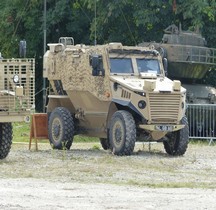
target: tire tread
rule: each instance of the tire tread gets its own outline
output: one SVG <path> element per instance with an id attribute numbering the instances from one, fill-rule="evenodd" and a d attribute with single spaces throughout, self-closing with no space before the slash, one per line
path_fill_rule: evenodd
<path id="1" fill-rule="evenodd" d="M 63 149 L 65 148 L 69 150 L 73 142 L 74 130 L 74 125 L 73 116 L 72 118 L 70 111 L 63 107 L 58 107 L 54 109 L 50 116 L 49 123 L 49 136 L 50 144 L 52 144 L 54 149 Z M 52 140 L 51 124 L 52 118 L 56 115 L 62 119 L 63 121 L 63 132 L 64 134 L 63 139 L 60 140 L 62 141 L 57 144 Z"/>
<path id="2" fill-rule="evenodd" d="M 0 141 L 0 159 L 2 159 L 6 158 L 10 151 L 12 143 L 13 134 L 12 123 L 0 123 L 0 130 L 1 128 L 0 134 L 1 132 Z"/>
<path id="3" fill-rule="evenodd" d="M 116 152 L 114 147 L 113 149 L 111 145 L 111 149 L 115 155 L 123 156 L 126 155 L 131 155 L 134 149 L 136 140 L 136 129 L 135 122 L 133 117 L 128 111 L 122 110 L 120 111 L 118 111 L 114 114 L 112 119 L 119 116 L 119 115 L 122 116 L 125 124 L 126 132 L 125 143 L 122 148 L 121 151 L 117 152 Z"/>

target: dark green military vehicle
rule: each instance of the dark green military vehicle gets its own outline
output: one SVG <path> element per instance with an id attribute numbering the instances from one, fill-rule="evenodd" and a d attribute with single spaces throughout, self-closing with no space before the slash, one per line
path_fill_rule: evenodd
<path id="1" fill-rule="evenodd" d="M 177 79 L 182 82 L 182 86 L 187 89 L 187 104 L 199 104 L 204 105 L 203 109 L 209 109 L 208 104 L 216 104 L 216 89 L 205 82 L 205 78 L 209 71 L 216 69 L 216 49 L 206 47 L 208 46 L 206 41 L 199 32 L 185 31 L 181 30 L 181 26 L 171 25 L 164 30 L 164 34 L 161 43 L 157 43 L 153 42 L 149 43 L 141 43 L 140 46 L 151 46 L 159 51 L 163 58 L 167 58 L 168 62 L 168 70 L 167 74 L 170 79 Z M 198 136 L 198 130 L 204 130 L 204 126 L 199 126 L 206 124 L 205 120 L 205 116 L 201 115 L 200 111 L 194 110 L 199 114 L 193 114 L 190 124 L 193 125 L 190 132 L 193 137 L 193 131 Z M 212 135 L 212 132 L 216 134 L 216 127 L 213 125 L 211 129 L 204 135 L 207 136 Z M 208 123 L 216 124 L 211 118 Z M 206 110 L 202 113 L 206 113 Z M 199 116 L 199 119 L 196 117 Z"/>

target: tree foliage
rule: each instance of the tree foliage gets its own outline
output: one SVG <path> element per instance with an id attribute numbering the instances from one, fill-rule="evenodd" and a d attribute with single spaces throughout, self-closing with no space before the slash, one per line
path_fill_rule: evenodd
<path id="1" fill-rule="evenodd" d="M 194 30 L 199 28 L 209 42 L 211 46 L 216 46 L 215 20 L 216 14 L 216 4 L 215 0 L 129 0 L 114 0 L 110 1 L 98 0 L 47 0 L 47 13 L 46 17 L 47 25 L 47 42 L 57 42 L 60 36 L 73 36 L 77 43 L 93 44 L 95 37 L 98 43 L 104 43 L 118 41 L 130 45 L 134 45 L 142 41 L 160 41 L 164 29 L 169 25 L 173 23 L 177 24 L 181 23 L 183 28 Z M 44 0 L 2 0 L 0 3 L 0 16 L 1 20 L 0 25 L 0 41 L 1 51 L 5 57 L 14 57 L 18 56 L 18 46 L 20 40 L 25 39 L 28 45 L 28 56 L 43 56 L 43 12 Z M 173 3 L 176 3 L 176 11 L 173 10 Z"/>
<path id="2" fill-rule="evenodd" d="M 194 30 L 199 29 L 207 40 L 210 47 L 216 47 L 216 29 L 215 25 L 216 17 L 216 0 L 112 0 L 108 1 L 102 0 L 46 0 L 47 4 L 46 17 L 46 22 L 47 42 L 57 42 L 60 36 L 73 36 L 76 43 L 93 44 L 95 39 L 100 44 L 111 42 L 121 42 L 127 45 L 135 45 L 143 41 L 160 41 L 163 34 L 163 30 L 173 23 L 177 25 L 181 23 L 183 30 Z M 25 39 L 27 42 L 27 57 L 36 57 L 37 63 L 37 75 L 40 79 L 42 75 L 43 39 L 44 29 L 44 0 L 0 0 L 0 51 L 4 57 L 19 57 L 19 41 Z M 36 84 L 36 86 L 42 87 Z"/>

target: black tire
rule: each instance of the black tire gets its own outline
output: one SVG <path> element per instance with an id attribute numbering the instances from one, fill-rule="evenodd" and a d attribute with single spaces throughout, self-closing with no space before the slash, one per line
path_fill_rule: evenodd
<path id="1" fill-rule="evenodd" d="M 73 141 L 74 133 L 74 122 L 70 112 L 65 108 L 63 107 L 56 107 L 52 112 L 49 118 L 49 123 L 48 127 L 49 135 L 49 139 L 50 143 L 54 149 L 70 149 L 71 146 Z"/>
<path id="2" fill-rule="evenodd" d="M 136 129 L 135 122 L 133 117 L 129 112 L 125 111 L 116 111 L 112 117 L 109 130 L 109 134 L 110 148 L 114 155 L 131 155 L 134 149 L 136 138 Z"/>
<path id="3" fill-rule="evenodd" d="M 106 138 L 100 138 L 100 142 L 103 149 L 106 150 L 110 149 L 110 144 L 108 139 Z"/>
<path id="4" fill-rule="evenodd" d="M 163 142 L 165 151 L 170 155 L 176 156 L 180 156 L 184 154 L 186 151 L 188 146 L 189 140 L 189 131 L 188 122 L 186 117 L 183 117 L 181 121 L 181 123 L 185 125 L 185 126 L 183 129 L 170 133 L 166 135 L 166 138 Z"/>
<path id="5" fill-rule="evenodd" d="M 0 123 L 0 159 L 6 158 L 10 151 L 12 143 L 13 133 L 12 124 L 10 123 Z"/>

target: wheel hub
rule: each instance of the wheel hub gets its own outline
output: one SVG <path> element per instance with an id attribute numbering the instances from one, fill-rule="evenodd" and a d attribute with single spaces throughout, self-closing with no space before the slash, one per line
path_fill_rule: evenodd
<path id="1" fill-rule="evenodd" d="M 122 132 L 120 127 L 118 127 L 117 129 L 116 127 L 115 134 L 115 138 L 117 143 L 120 143 L 122 139 Z"/>
<path id="2" fill-rule="evenodd" d="M 122 144 L 124 136 L 124 130 L 123 126 L 121 122 L 117 121 L 114 126 L 113 133 L 113 134 L 114 141 L 117 147 L 118 144 L 118 146 Z"/>
<path id="3" fill-rule="evenodd" d="M 54 136 L 57 137 L 59 136 L 60 132 L 60 125 L 54 125 L 53 132 Z"/>
<path id="4" fill-rule="evenodd" d="M 57 117 L 56 119 L 54 119 L 52 126 L 52 131 L 53 139 L 54 141 L 58 141 L 61 135 L 62 130 L 61 132 L 62 127 L 61 122 Z"/>

